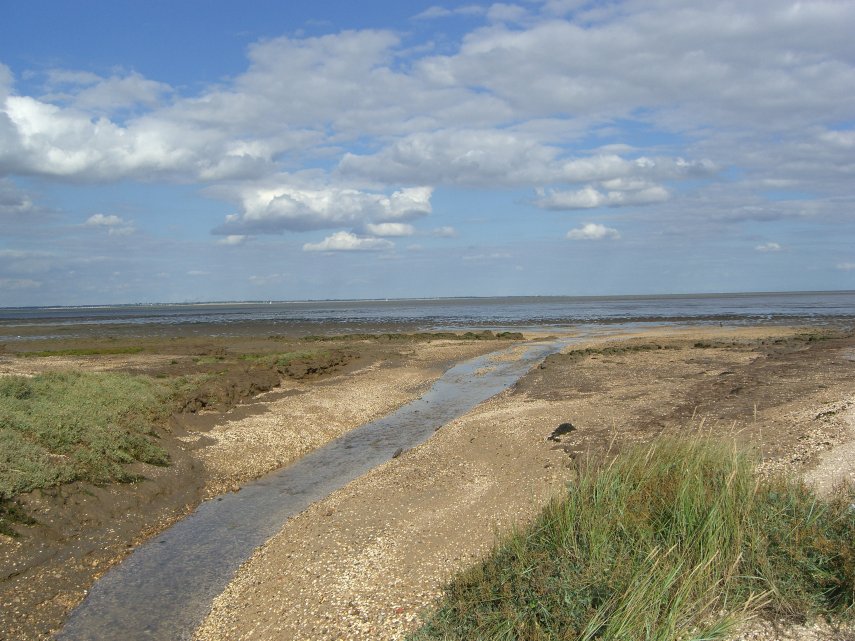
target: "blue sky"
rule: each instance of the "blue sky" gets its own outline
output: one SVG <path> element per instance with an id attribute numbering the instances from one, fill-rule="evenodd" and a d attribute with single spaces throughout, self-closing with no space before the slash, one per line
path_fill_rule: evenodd
<path id="1" fill-rule="evenodd" d="M 285 299 L 855 289 L 855 5 L 851 2 L 731 2 L 531 0 L 501 4 L 408 2 L 51 2 L 0 4 L 0 306 Z"/>

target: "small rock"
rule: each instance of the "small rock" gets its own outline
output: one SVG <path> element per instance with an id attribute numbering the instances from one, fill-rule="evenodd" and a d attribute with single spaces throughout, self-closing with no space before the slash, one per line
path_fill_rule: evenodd
<path id="1" fill-rule="evenodd" d="M 398 458 L 403 452 L 403 448 L 399 448 L 393 453 L 392 458 L 395 459 L 393 458 Z"/>
<path id="2" fill-rule="evenodd" d="M 572 423 L 566 422 L 560 424 L 546 439 L 557 442 L 560 442 L 562 436 L 576 430 L 576 427 L 572 425 Z"/>

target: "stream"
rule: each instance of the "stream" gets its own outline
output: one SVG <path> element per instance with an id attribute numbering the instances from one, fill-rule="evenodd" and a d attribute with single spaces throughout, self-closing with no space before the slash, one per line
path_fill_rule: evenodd
<path id="1" fill-rule="evenodd" d="M 399 450 L 407 450 L 427 440 L 437 429 L 515 383 L 518 379 L 543 358 L 582 338 L 564 338 L 540 343 L 518 345 L 464 362 L 449 369 L 424 396 L 377 420 L 364 425 L 233 493 L 205 501 L 190 515 L 139 547 L 123 562 L 101 577 L 55 637 L 61 641 L 108 640 L 134 641 L 191 639 L 194 631 L 208 613 L 213 599 L 224 590 L 243 561 L 281 529 L 286 520 L 392 457 Z M 522 356 L 504 358 L 519 349 Z"/>

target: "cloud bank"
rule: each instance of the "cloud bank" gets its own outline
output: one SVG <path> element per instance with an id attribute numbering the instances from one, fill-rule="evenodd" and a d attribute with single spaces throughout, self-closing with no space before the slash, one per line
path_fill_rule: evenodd
<path id="1" fill-rule="evenodd" d="M 487 12 L 480 6 L 429 7 L 417 19 L 458 18 L 485 20 L 466 34 L 455 51 L 441 55 L 407 47 L 401 34 L 380 30 L 345 31 L 316 37 L 279 37 L 251 44 L 245 72 L 193 95 L 132 71 L 103 76 L 75 69 L 47 69 L 41 95 L 17 95 L 12 70 L 0 66 L 0 174 L 44 176 L 91 183 L 123 180 L 256 181 L 281 175 L 284 165 L 325 163 L 327 194 L 309 193 L 297 183 L 283 186 L 264 203 L 264 194 L 244 199 L 245 209 L 224 228 L 252 233 L 274 233 L 377 221 L 379 205 L 371 194 L 357 194 L 362 183 L 389 194 L 418 185 L 548 189 L 532 203 L 551 210 L 662 203 L 672 191 L 668 183 L 710 174 L 726 164 L 743 163 L 760 179 L 795 180 L 853 149 L 853 132 L 839 126 L 855 113 L 855 71 L 847 25 L 855 24 L 855 7 L 850 3 L 769 1 L 740 5 L 627 2 L 596 9 L 585 4 L 502 5 Z M 678 154 L 653 158 L 633 153 L 603 154 L 580 148 L 579 139 L 591 133 L 616 141 L 637 127 L 696 139 L 690 161 Z M 724 155 L 723 142 L 751 128 L 746 151 Z M 809 115 L 817 126 L 800 140 L 790 132 Z M 765 164 L 752 166 L 752 147 L 771 146 Z M 645 186 L 631 190 L 607 186 L 608 181 L 638 182 Z M 791 155 L 811 145 L 802 167 Z M 348 149 L 357 140 L 366 151 Z M 341 200 L 340 208 L 322 201 Z"/>

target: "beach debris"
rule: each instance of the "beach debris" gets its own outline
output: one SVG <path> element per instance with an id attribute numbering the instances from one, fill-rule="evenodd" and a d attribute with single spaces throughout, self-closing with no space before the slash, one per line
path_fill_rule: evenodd
<path id="1" fill-rule="evenodd" d="M 559 425 L 547 438 L 547 440 L 557 442 L 561 442 L 561 437 L 577 429 L 573 424 L 568 422 L 564 422 Z"/>
<path id="2" fill-rule="evenodd" d="M 394 459 L 399 457 L 403 452 L 403 448 L 399 448 L 393 453 L 392 458 Z"/>

